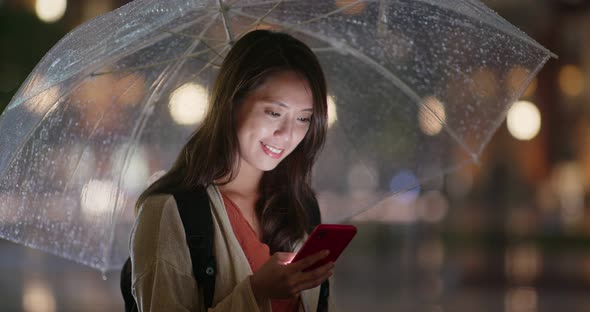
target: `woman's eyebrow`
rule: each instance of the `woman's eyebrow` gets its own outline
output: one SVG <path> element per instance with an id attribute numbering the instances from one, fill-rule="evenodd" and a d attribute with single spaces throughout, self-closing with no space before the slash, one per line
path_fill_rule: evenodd
<path id="1" fill-rule="evenodd" d="M 279 101 L 274 100 L 270 100 L 269 102 L 276 105 L 280 106 L 284 108 L 289 108 L 289 105 Z M 307 108 L 302 110 L 303 111 L 313 112 L 313 109 L 311 108 Z"/>

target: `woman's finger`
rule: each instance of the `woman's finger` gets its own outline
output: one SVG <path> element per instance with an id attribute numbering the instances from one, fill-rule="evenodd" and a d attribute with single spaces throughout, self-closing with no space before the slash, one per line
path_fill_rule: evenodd
<path id="1" fill-rule="evenodd" d="M 333 275 L 332 271 L 328 271 L 328 272 L 314 279 L 307 280 L 302 282 L 296 286 L 297 287 L 293 290 L 297 293 L 299 293 L 302 291 L 313 288 L 317 287 L 330 277 Z"/>
<path id="2" fill-rule="evenodd" d="M 313 264 L 329 255 L 329 250 L 323 250 L 291 264 L 291 268 L 296 271 L 302 271 Z"/>
<path id="3" fill-rule="evenodd" d="M 295 279 L 292 282 L 293 288 L 298 289 L 302 287 L 301 285 L 308 285 L 317 281 L 323 282 L 326 278 L 326 276 L 332 275 L 332 270 L 335 265 L 333 262 L 328 262 L 330 263 L 325 264 L 320 267 L 308 272 L 301 272 L 292 277 Z"/>
<path id="4" fill-rule="evenodd" d="M 286 264 L 290 263 L 295 256 L 296 255 L 295 253 L 287 252 L 276 252 L 273 256 L 277 261 L 278 262 L 282 264 Z"/>
<path id="5" fill-rule="evenodd" d="M 313 270 L 305 272 L 302 272 L 300 276 L 300 280 L 304 281 L 309 280 L 313 280 L 319 278 L 330 272 L 334 268 L 335 264 L 333 262 L 329 262 Z"/>

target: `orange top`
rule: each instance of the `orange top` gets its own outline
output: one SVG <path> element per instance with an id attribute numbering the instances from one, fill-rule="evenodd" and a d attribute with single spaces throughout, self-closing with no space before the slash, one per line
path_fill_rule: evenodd
<path id="1" fill-rule="evenodd" d="M 264 263 L 270 259 L 270 250 L 267 244 L 260 241 L 256 233 L 244 217 L 239 209 L 228 196 L 222 194 L 227 213 L 234 233 L 248 261 L 253 272 L 256 272 Z M 298 300 L 292 299 L 281 300 L 273 299 L 271 302 L 273 312 L 290 312 L 297 311 Z"/>

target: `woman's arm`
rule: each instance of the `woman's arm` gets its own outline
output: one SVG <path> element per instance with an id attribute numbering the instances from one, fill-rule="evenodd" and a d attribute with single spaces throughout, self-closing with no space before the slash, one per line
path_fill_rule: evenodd
<path id="1" fill-rule="evenodd" d="M 134 284 L 132 292 L 138 304 L 139 311 L 206 311 L 202 300 L 202 295 L 193 276 L 187 276 L 169 264 L 164 261 L 157 261 L 151 269 L 143 275 L 138 278 Z M 231 293 L 222 300 L 214 307 L 209 309 L 210 312 L 241 311 L 270 311 L 270 302 L 263 303 L 264 308 L 258 305 L 255 299 L 250 285 L 249 278 L 247 278 L 235 286 Z"/>
<path id="2" fill-rule="evenodd" d="M 132 293 L 136 301 L 137 305 L 139 311 L 201 311 L 196 307 L 199 307 L 198 297 L 199 295 L 197 285 L 193 277 L 182 272 L 169 263 L 163 260 L 157 260 L 153 264 L 146 272 L 136 278 L 132 287 Z"/>
<path id="3" fill-rule="evenodd" d="M 192 273 L 192 265 L 183 227 L 178 212 L 175 200 L 171 195 L 161 195 L 148 198 L 140 210 L 131 235 L 132 287 L 132 293 L 138 305 L 139 311 L 205 311 L 202 294 Z M 268 310 L 262 308 L 257 304 L 248 277 L 235 286 L 233 290 L 210 311 L 270 311 L 270 302 L 263 302 L 261 306 L 268 306 Z M 229 270 L 232 268 L 217 268 L 221 270 Z"/>

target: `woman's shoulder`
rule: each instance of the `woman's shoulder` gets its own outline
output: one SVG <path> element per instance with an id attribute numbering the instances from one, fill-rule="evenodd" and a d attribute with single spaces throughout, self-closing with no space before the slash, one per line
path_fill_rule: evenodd
<path id="1" fill-rule="evenodd" d="M 169 231 L 168 227 L 177 225 L 177 223 L 181 224 L 177 209 L 177 205 L 173 195 L 169 194 L 156 194 L 148 197 L 143 201 L 139 208 L 134 227 L 133 233 L 137 232 L 138 229 L 145 228 L 149 228 L 149 231 L 155 234 L 163 230 Z"/>
<path id="2" fill-rule="evenodd" d="M 140 215 L 145 211 L 157 209 L 161 210 L 169 208 L 176 205 L 173 194 L 162 193 L 158 194 L 151 195 L 145 198 L 145 199 L 140 206 L 138 211 L 138 215 Z"/>
<path id="3" fill-rule="evenodd" d="M 177 267 L 185 267 L 186 261 L 180 261 L 183 263 L 177 263 L 182 259 L 188 257 L 188 247 L 186 246 L 184 229 L 177 210 L 176 202 L 171 194 L 160 194 L 147 197 L 140 207 L 131 235 L 131 246 L 132 260 L 141 258 L 145 265 L 152 263 L 157 259 L 162 260 Z"/>

